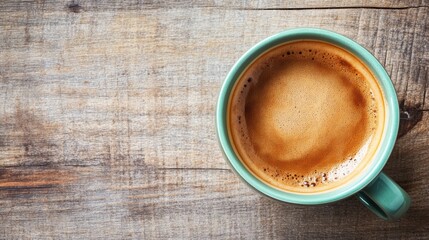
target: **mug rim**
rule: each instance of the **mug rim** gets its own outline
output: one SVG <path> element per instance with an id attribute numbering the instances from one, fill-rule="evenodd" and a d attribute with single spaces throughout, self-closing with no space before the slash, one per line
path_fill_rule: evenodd
<path id="1" fill-rule="evenodd" d="M 227 75 L 221 88 L 216 108 L 216 127 L 218 140 L 225 158 L 227 162 L 238 176 L 248 185 L 264 195 L 277 200 L 284 202 L 307 205 L 323 204 L 337 201 L 348 197 L 356 193 L 361 190 L 375 179 L 382 170 L 386 163 L 393 149 L 398 131 L 399 125 L 399 107 L 395 89 L 391 80 L 384 68 L 374 56 L 367 50 L 359 44 L 348 38 L 340 34 L 327 30 L 315 28 L 296 28 L 294 29 L 286 30 L 265 39 L 256 44 L 243 54 L 233 66 Z M 327 42 L 345 49 L 361 60 L 371 71 L 375 76 L 384 96 L 386 111 L 385 124 L 379 146 L 370 163 L 359 175 L 343 185 L 328 191 L 317 193 L 302 193 L 290 192 L 278 189 L 269 185 L 258 178 L 248 170 L 240 160 L 231 143 L 228 133 L 227 117 L 228 105 L 232 90 L 236 82 L 247 67 L 256 59 L 266 52 L 273 48 L 294 40 L 317 40 Z"/>

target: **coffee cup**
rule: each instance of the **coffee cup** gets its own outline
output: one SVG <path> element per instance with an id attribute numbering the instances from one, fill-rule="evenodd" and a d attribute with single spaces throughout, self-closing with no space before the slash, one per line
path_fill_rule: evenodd
<path id="1" fill-rule="evenodd" d="M 252 188 L 263 195 L 283 202 L 306 205 L 328 204 L 355 195 L 367 207 L 378 216 L 387 220 L 394 220 L 404 215 L 410 205 L 410 198 L 406 192 L 382 171 L 393 149 L 398 132 L 399 120 L 399 111 L 398 100 L 391 80 L 383 67 L 370 52 L 349 38 L 327 30 L 308 28 L 299 28 L 285 31 L 270 37 L 258 43 L 248 51 L 237 61 L 228 74 L 221 89 L 216 110 L 216 125 L 219 142 L 226 160 L 237 175 Z"/>

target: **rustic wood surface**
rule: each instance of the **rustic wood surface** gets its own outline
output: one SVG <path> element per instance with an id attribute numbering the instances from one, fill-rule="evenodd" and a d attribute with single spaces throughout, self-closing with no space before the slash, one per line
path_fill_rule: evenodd
<path id="1" fill-rule="evenodd" d="M 0 4 L 0 239 L 157 239 L 174 238 L 197 239 L 215 238 L 272 239 L 429 239 L 429 93 L 429 1 L 419 1 L 324 1 L 175 1 L 171 2 L 145 1 L 25 1 L 6 0 Z M 398 221 L 386 222 L 375 217 L 353 197 L 333 204 L 320 206 L 299 206 L 279 203 L 262 197 L 251 190 L 234 175 L 224 160 L 218 147 L 214 125 L 214 113 L 218 92 L 225 76 L 234 62 L 249 48 L 262 39 L 285 29 L 304 26 L 325 28 L 346 35 L 366 47 L 381 61 L 394 82 L 402 108 L 401 133 L 385 172 L 398 182 L 412 197 L 413 203 L 407 215 Z"/>

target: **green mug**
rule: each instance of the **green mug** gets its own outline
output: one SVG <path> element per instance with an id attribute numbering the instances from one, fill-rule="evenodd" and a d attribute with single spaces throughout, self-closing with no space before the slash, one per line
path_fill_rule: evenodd
<path id="1" fill-rule="evenodd" d="M 393 220 L 403 216 L 410 206 L 410 198 L 405 191 L 382 171 L 393 149 L 398 132 L 399 120 L 399 110 L 398 101 L 394 87 L 388 75 L 382 65 L 377 61 L 375 57 L 364 48 L 350 39 L 341 35 L 327 30 L 308 28 L 300 28 L 285 31 L 270 37 L 258 43 L 248 51 L 237 61 L 228 74 L 221 89 L 216 110 L 216 123 L 218 138 L 220 145 L 225 157 L 233 170 L 243 181 L 260 193 L 266 196 L 283 202 L 306 205 L 313 205 L 331 203 L 355 195 L 359 198 L 362 203 L 378 216 L 387 220 Z M 360 59 L 371 71 L 377 79 L 384 94 L 386 105 L 386 117 L 382 140 L 379 145 L 378 150 L 369 164 L 357 177 L 332 191 L 309 194 L 302 194 L 280 190 L 265 183 L 251 173 L 240 160 L 232 145 L 228 134 L 227 115 L 228 103 L 235 83 L 250 64 L 256 59 L 270 49 L 288 42 L 298 40 L 316 40 L 330 43 L 347 50 Z"/>

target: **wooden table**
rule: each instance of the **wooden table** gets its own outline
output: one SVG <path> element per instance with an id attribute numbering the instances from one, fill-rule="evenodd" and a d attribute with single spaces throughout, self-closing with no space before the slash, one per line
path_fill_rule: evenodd
<path id="1" fill-rule="evenodd" d="M 170 238 L 203 239 L 209 238 L 262 239 L 429 239 L 429 93 L 429 1 L 379 1 L 375 0 L 349 1 L 281 1 L 176 1 L 170 2 L 134 1 L 127 3 L 116 1 L 25 1 L 5 0 L 0 5 L 0 239 L 158 239 Z M 414 201 L 406 217 L 394 222 L 386 222 L 375 217 L 353 197 L 333 204 L 320 206 L 298 206 L 279 203 L 258 195 L 241 182 L 228 167 L 218 146 L 214 124 L 215 106 L 219 89 L 232 64 L 250 47 L 264 38 L 286 29 L 303 26 L 318 27 L 336 31 L 357 41 L 373 53 L 386 68 L 396 88 L 402 109 L 401 134 L 385 171 L 409 193 Z"/>

